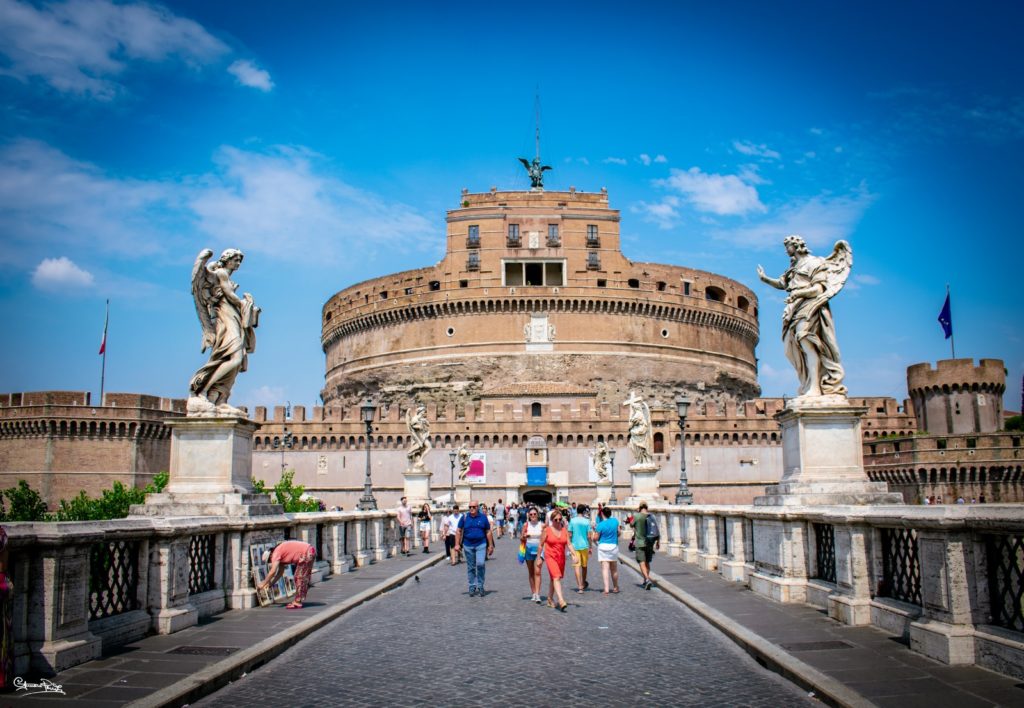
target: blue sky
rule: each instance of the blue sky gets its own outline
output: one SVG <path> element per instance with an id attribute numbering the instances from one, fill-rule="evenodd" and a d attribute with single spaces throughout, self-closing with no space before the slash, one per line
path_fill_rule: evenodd
<path id="1" fill-rule="evenodd" d="M 247 257 L 236 279 L 264 309 L 250 370 L 237 381 L 233 403 L 314 405 L 323 382 L 319 310 L 330 294 L 365 278 L 435 263 L 444 253 L 444 211 L 456 207 L 461 189 L 528 188 L 518 156 L 533 154 L 534 92 L 541 92 L 542 156 L 556 168 L 545 177 L 549 189 L 609 190 L 612 206 L 622 210 L 623 249 L 627 257 L 716 271 L 752 286 L 761 298 L 760 379 L 764 395 L 794 394 L 797 382 L 779 346 L 780 297 L 755 279 L 757 263 L 776 276 L 787 267 L 781 238 L 798 232 L 823 256 L 838 237 L 850 240 L 855 258 L 852 279 L 832 303 L 851 394 L 905 397 L 905 366 L 951 355 L 936 319 L 950 283 L 958 357 L 1002 357 L 1008 369 L 1006 406 L 1018 410 L 1024 361 L 1021 298 L 1021 196 L 1024 179 L 1024 9 L 1017 3 L 580 3 L 504 5 L 441 3 L 346 3 L 192 2 L 159 4 L 89 0 L 35 3 L 0 0 L 0 310 L 9 342 L 0 356 L 0 390 L 98 390 L 104 299 L 112 300 L 106 390 L 185 396 L 190 375 L 204 360 L 189 288 L 190 267 L 200 248 L 241 247 Z"/>

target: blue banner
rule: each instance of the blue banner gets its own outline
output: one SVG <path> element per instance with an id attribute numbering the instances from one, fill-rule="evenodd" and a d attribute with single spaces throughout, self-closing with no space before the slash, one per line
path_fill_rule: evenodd
<path id="1" fill-rule="evenodd" d="M 946 340 L 951 337 L 953 332 L 952 328 L 950 295 L 948 292 L 946 299 L 938 318 L 938 320 L 943 329 Z"/>
<path id="2" fill-rule="evenodd" d="M 529 466 L 527 469 L 527 486 L 547 486 L 547 466 Z"/>

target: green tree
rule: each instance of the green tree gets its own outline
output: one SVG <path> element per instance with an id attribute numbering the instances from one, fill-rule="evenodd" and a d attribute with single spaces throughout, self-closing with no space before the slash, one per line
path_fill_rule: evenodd
<path id="1" fill-rule="evenodd" d="M 47 519 L 47 506 L 38 493 L 30 487 L 26 480 L 19 480 L 17 486 L 2 491 L 0 498 L 0 520 L 5 521 L 38 521 Z"/>
<path id="2" fill-rule="evenodd" d="M 77 521 L 125 518 L 129 514 L 131 505 L 144 503 L 146 494 L 161 492 L 168 484 L 169 474 L 163 470 L 143 489 L 125 486 L 121 481 L 115 481 L 111 489 L 104 490 L 99 498 L 90 498 L 84 490 L 70 500 L 62 500 L 55 516 L 57 521 Z"/>
<path id="3" fill-rule="evenodd" d="M 1024 416 L 1020 415 L 1016 415 L 1005 419 L 1004 428 L 1007 431 L 1020 431 L 1024 430 Z"/>
<path id="4" fill-rule="evenodd" d="M 272 502 L 282 505 L 286 513 L 306 512 L 319 510 L 318 500 L 312 499 L 301 500 L 304 490 L 304 486 L 294 484 L 294 470 L 290 469 L 283 471 L 281 478 L 270 491 L 266 489 L 266 482 L 253 478 L 254 491 L 258 493 L 270 493 Z"/>

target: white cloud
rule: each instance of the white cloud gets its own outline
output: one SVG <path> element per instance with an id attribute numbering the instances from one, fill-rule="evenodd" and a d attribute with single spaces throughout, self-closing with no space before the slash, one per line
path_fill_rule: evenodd
<path id="1" fill-rule="evenodd" d="M 667 160 L 666 156 L 662 154 L 657 154 L 653 160 L 654 163 L 667 163 L 668 160 Z"/>
<path id="2" fill-rule="evenodd" d="M 780 159 L 780 155 L 777 151 L 770 149 L 766 144 L 756 144 L 746 141 L 737 141 L 733 141 L 733 148 L 738 152 L 745 155 L 759 157 L 766 159 L 773 160 Z"/>
<path id="3" fill-rule="evenodd" d="M 638 158 L 639 161 L 646 166 L 650 166 L 652 159 L 649 155 L 645 153 L 641 153 Z"/>
<path id="4" fill-rule="evenodd" d="M 678 209 L 680 201 L 676 196 L 668 195 L 658 202 L 650 203 L 642 201 L 630 207 L 632 212 L 640 215 L 643 220 L 655 224 L 662 229 L 671 229 L 679 223 L 680 217 Z"/>
<path id="5" fill-rule="evenodd" d="M 627 160 L 623 158 L 615 157 L 608 157 L 604 159 L 603 158 L 602 162 L 608 164 L 625 165 L 627 164 Z"/>
<path id="6" fill-rule="evenodd" d="M 881 284 L 881 280 L 878 278 L 869 274 L 852 274 L 847 283 L 846 284 L 846 288 L 852 290 L 859 290 L 865 286 L 873 286 Z"/>
<path id="7" fill-rule="evenodd" d="M 853 194 L 842 196 L 822 195 L 793 201 L 773 210 L 767 217 L 756 222 L 730 229 L 719 229 L 713 232 L 713 237 L 743 246 L 764 249 L 780 247 L 782 239 L 789 234 L 801 234 L 810 246 L 820 249 L 830 249 L 836 240 L 849 238 L 864 212 L 872 202 L 875 197 L 862 188 Z"/>
<path id="8" fill-rule="evenodd" d="M 84 288 L 91 287 L 94 283 L 94 278 L 92 274 L 78 266 L 66 257 L 62 256 L 57 258 L 46 258 L 37 265 L 32 275 L 32 284 L 42 290 L 59 291 L 71 288 Z"/>
<path id="9" fill-rule="evenodd" d="M 24 81 L 40 79 L 58 91 L 105 100 L 113 99 L 123 88 L 114 78 L 123 73 L 132 61 L 160 62 L 174 57 L 194 67 L 214 61 L 227 52 L 228 47 L 195 22 L 175 15 L 164 7 L 148 4 L 118 4 L 108 0 L 69 0 L 65 2 L 34 5 L 13 0 L 0 0 L 0 52 L 8 58 L 0 73 Z"/>
<path id="10" fill-rule="evenodd" d="M 212 171 L 175 180 L 145 181 L 108 175 L 91 164 L 79 162 L 41 142 L 21 140 L 0 149 L 0 227 L 5 247 L 0 250 L 0 261 L 26 267 L 54 249 L 73 258 L 85 253 L 105 253 L 130 258 L 195 246 L 194 239 L 181 235 L 199 232 L 223 243 L 289 260 L 332 262 L 342 257 L 370 257 L 377 247 L 410 249 L 435 245 L 436 230 L 431 222 L 404 204 L 390 201 L 332 176 L 328 161 L 302 148 L 274 148 L 260 153 L 225 146 L 216 154 Z"/>
<path id="11" fill-rule="evenodd" d="M 256 406 L 265 406 L 268 410 L 268 417 L 273 415 L 273 407 L 286 405 L 286 389 L 282 386 L 261 385 L 248 393 L 248 395 L 244 394 L 238 397 L 240 401 L 244 401 L 248 406 L 250 415 L 254 415 Z"/>
<path id="12" fill-rule="evenodd" d="M 237 81 L 242 85 L 255 88 L 264 92 L 269 92 L 274 88 L 274 84 L 268 72 L 258 67 L 252 61 L 239 59 L 232 63 L 227 69 L 229 73 L 236 77 Z"/>
<path id="13" fill-rule="evenodd" d="M 697 210 L 722 215 L 740 215 L 752 212 L 763 212 L 767 209 L 760 201 L 756 188 L 745 182 L 739 176 L 704 173 L 697 167 L 693 167 L 688 170 L 671 169 L 668 179 L 654 181 L 655 185 L 667 188 L 679 194 Z"/>

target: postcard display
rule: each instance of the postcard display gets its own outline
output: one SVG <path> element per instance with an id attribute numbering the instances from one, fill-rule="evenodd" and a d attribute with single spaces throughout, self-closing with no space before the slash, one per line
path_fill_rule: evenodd
<path id="1" fill-rule="evenodd" d="M 269 562 L 265 562 L 261 559 L 265 551 L 270 551 L 280 542 L 265 542 L 249 546 L 253 582 L 256 587 L 257 598 L 261 606 L 268 606 L 276 602 L 284 602 L 295 595 L 296 589 L 293 570 L 291 565 L 286 565 L 282 576 L 276 583 L 265 589 L 259 589 L 259 584 L 265 580 L 269 573 Z"/>

